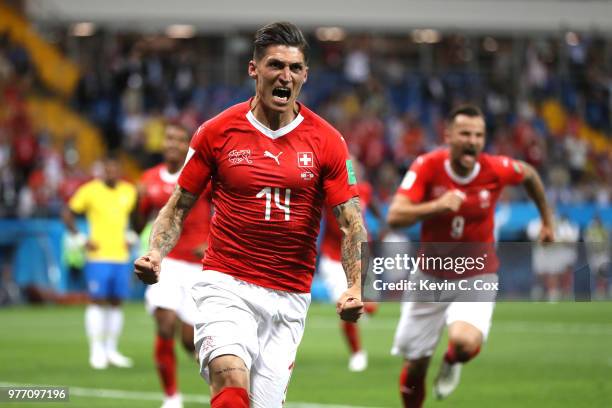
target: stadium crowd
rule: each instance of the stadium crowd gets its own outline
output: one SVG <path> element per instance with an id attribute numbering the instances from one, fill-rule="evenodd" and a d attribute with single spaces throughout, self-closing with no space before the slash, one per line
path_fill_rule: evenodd
<path id="1" fill-rule="evenodd" d="M 401 175 L 417 155 L 441 145 L 444 115 L 458 102 L 473 101 L 484 107 L 488 126 L 487 152 L 520 158 L 533 165 L 544 178 L 549 199 L 558 204 L 593 202 L 605 207 L 612 201 L 612 147 L 611 99 L 612 78 L 602 55 L 604 41 L 570 32 L 563 38 L 531 40 L 435 34 L 432 45 L 414 36 L 351 36 L 340 42 L 310 40 L 313 48 L 311 77 L 301 96 L 305 103 L 318 111 L 345 135 L 352 153 L 365 165 L 365 173 L 381 202 L 387 202 Z M 71 49 L 82 69 L 82 77 L 71 104 L 102 130 L 108 147 L 126 150 L 144 168 L 160 161 L 164 122 L 177 121 L 191 129 L 228 106 L 249 97 L 252 84 L 240 81 L 239 63 L 248 59 L 248 38 L 198 37 L 186 40 L 173 40 L 166 37 L 102 33 L 90 38 L 58 37 L 60 48 Z M 92 171 L 78 167 L 78 154 L 69 138 L 62 152 L 53 147 L 47 134 L 34 132 L 23 104 L 25 96 L 40 89 L 26 51 L 3 34 L 0 50 L 0 85 L 4 101 L 0 119 L 0 212 L 4 215 L 35 216 L 56 216 L 63 202 Z M 509 199 L 525 199 L 514 189 Z"/>
<path id="2" fill-rule="evenodd" d="M 0 217 L 58 216 L 64 203 L 74 192 L 79 185 L 91 178 L 88 174 L 94 169 L 80 169 L 79 164 L 79 153 L 75 147 L 75 138 L 68 138 L 62 150 L 53 145 L 50 134 L 36 130 L 28 111 L 26 102 L 28 95 L 46 93 L 44 85 L 40 82 L 27 50 L 23 47 L 11 41 L 9 34 L 4 33 L 0 35 L 0 93 L 2 100 L 0 111 Z"/>

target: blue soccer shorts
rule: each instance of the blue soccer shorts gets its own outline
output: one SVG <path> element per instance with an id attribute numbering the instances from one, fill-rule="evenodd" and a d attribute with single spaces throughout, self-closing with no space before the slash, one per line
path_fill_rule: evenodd
<path id="1" fill-rule="evenodd" d="M 89 261 L 85 266 L 85 273 L 88 291 L 90 297 L 95 300 L 100 299 L 118 299 L 122 300 L 128 298 L 130 291 L 130 281 L 132 269 L 130 263 L 107 262 Z"/>

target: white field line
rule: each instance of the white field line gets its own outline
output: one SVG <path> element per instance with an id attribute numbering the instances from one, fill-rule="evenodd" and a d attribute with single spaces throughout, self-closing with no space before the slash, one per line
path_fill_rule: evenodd
<path id="1" fill-rule="evenodd" d="M 534 321 L 530 322 L 520 321 L 496 321 L 495 316 L 493 318 L 492 330 L 496 331 L 521 333 L 525 332 L 545 334 L 564 334 L 587 335 L 608 335 L 612 336 L 612 324 L 598 323 L 577 323 Z M 378 318 L 374 316 L 361 323 L 364 329 L 395 330 L 399 319 L 384 317 L 386 318 Z M 307 320 L 306 327 L 306 333 L 309 329 L 320 330 L 334 328 L 338 328 L 338 323 L 330 318 L 313 317 Z"/>
<path id="2" fill-rule="evenodd" d="M 68 386 L 70 396 L 126 400 L 153 401 L 163 401 L 163 394 L 158 392 L 132 391 L 110 389 L 88 388 Z M 288 402 L 284 405 L 288 408 L 379 408 L 377 407 L 367 407 L 351 405 L 343 405 L 297 402 Z M 209 406 L 209 395 L 204 395 L 182 394 L 183 401 L 187 403 L 199 403 Z M 0 387 L 35 387 L 42 386 L 47 387 L 52 385 L 46 384 L 30 384 L 7 382 L 0 382 Z"/>

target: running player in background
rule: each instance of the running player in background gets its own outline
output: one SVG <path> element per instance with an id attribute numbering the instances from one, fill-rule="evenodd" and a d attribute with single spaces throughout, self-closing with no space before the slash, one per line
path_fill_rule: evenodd
<path id="1" fill-rule="evenodd" d="M 326 122 L 296 100 L 308 73 L 306 54 L 307 44 L 300 30 L 291 23 L 273 23 L 263 27 L 255 33 L 253 58 L 248 65 L 248 74 L 255 82 L 255 97 L 231 107 L 202 125 L 196 132 L 176 189 L 154 223 L 149 252 L 134 262 L 136 273 L 145 283 L 157 283 L 160 262 L 176 243 L 185 217 L 212 177 L 214 213 L 201 278 L 191 290 L 199 312 L 195 328 L 196 347 L 201 367 L 201 374 L 211 386 L 211 408 L 282 407 L 299 343 L 302 339 L 316 257 L 316 240 L 324 201 L 332 207 L 344 235 L 342 246 L 342 260 L 349 287 L 337 301 L 337 311 L 342 319 L 356 321 L 362 311 L 361 292 L 361 244 L 367 240 L 355 186 L 356 180 L 345 142 L 341 135 Z"/>
<path id="2" fill-rule="evenodd" d="M 571 292 L 574 266 L 578 258 L 578 248 L 576 244 L 580 237 L 579 226 L 571 222 L 567 217 L 560 216 L 553 219 L 554 227 L 555 245 L 537 243 L 532 248 L 532 269 L 537 279 L 531 292 L 533 300 L 546 300 L 552 303 L 560 301 L 564 297 L 569 296 Z M 533 241 L 538 241 L 541 228 L 541 223 L 539 219 L 534 219 L 527 225 L 527 238 Z"/>
<path id="3" fill-rule="evenodd" d="M 390 206 L 388 221 L 391 227 L 407 227 L 422 220 L 421 241 L 427 243 L 454 243 L 458 242 L 493 243 L 493 221 L 495 205 L 504 186 L 521 183 L 538 208 L 542 222 L 540 241 L 553 241 L 552 213 L 547 203 L 542 182 L 536 171 L 529 164 L 506 157 L 482 153 L 485 143 L 485 119 L 479 108 L 467 105 L 452 110 L 445 135 L 448 148 L 418 156 L 405 176 Z M 394 340 L 393 353 L 403 355 L 405 362 L 400 378 L 400 389 L 404 407 L 421 407 L 425 397 L 425 377 L 430 360 L 445 324 L 448 328 L 449 344 L 433 389 L 438 398 L 446 398 L 459 384 L 461 366 L 477 355 L 489 332 L 494 302 L 405 302 L 402 307 L 402 312 Z M 496 270 L 484 268 L 484 273 L 495 274 Z M 496 265 L 496 256 L 493 262 L 489 254 L 488 265 Z M 460 277 L 464 279 L 474 276 L 467 272 Z M 420 271 L 429 278 L 433 276 Z"/>
<path id="4" fill-rule="evenodd" d="M 87 258 L 85 269 L 87 287 L 91 302 L 85 313 L 85 326 L 90 345 L 90 365 L 95 369 L 105 369 L 109 364 L 121 367 L 132 367 L 132 361 L 120 353 L 117 347 L 123 324 L 123 314 L 120 303 L 129 295 L 130 279 L 129 246 L 126 237 L 130 216 L 135 207 L 137 195 L 134 185 L 120 179 L 121 173 L 120 163 L 116 157 L 108 156 L 103 161 L 104 173 L 102 179 L 95 179 L 80 186 L 68 203 L 68 207 L 63 212 L 63 219 L 71 234 L 75 235 L 79 234 L 75 221 L 75 214 L 85 214 L 88 223 L 90 234 L 86 240 Z"/>
<path id="5" fill-rule="evenodd" d="M 347 290 L 346 278 L 341 261 L 341 252 L 342 232 L 336 220 L 332 208 L 326 206 L 325 220 L 320 251 L 321 255 L 318 267 L 318 272 L 334 302 Z M 360 372 L 367 368 L 368 360 L 367 352 L 362 348 L 358 323 L 345 321 L 341 321 L 341 329 L 349 347 L 351 353 L 348 366 L 349 371 Z M 377 219 L 382 220 L 378 206 L 374 203 L 372 195 L 372 187 L 368 182 L 360 181 L 356 186 L 358 191 L 361 208 L 368 208 Z M 364 312 L 369 315 L 376 312 L 378 305 L 374 302 L 365 302 L 364 307 Z M 353 159 L 355 170 L 359 179 L 363 181 L 360 163 Z"/>
<path id="6" fill-rule="evenodd" d="M 183 346 L 190 355 L 194 355 L 193 326 L 196 320 L 197 309 L 189 291 L 192 285 L 198 278 L 202 270 L 201 260 L 204 252 L 208 231 L 211 212 L 209 201 L 211 195 L 204 193 L 199 199 L 185 221 L 181 235 L 174 249 L 163 259 L 158 283 L 148 286 L 145 293 L 146 308 L 154 317 L 156 325 L 156 334 L 154 350 L 154 358 L 165 396 L 162 408 L 182 408 L 182 398 L 178 391 L 176 368 L 176 356 L 174 350 L 174 336 L 179 326 Z M 165 127 L 165 137 L 163 147 L 164 162 L 144 172 L 138 187 L 139 195 L 139 226 L 155 217 L 168 200 L 174 190 L 189 147 L 190 133 L 180 125 L 170 124 Z"/>

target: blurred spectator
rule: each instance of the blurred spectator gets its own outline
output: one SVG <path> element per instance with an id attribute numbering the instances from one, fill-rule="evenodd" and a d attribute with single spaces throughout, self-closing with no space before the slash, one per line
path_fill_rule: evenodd
<path id="1" fill-rule="evenodd" d="M 18 179 L 19 187 L 25 184 L 32 170 L 34 169 L 39 151 L 38 141 L 32 129 L 28 118 L 24 112 L 19 112 L 13 119 L 11 124 L 12 132 L 12 157 Z"/>
<path id="2" fill-rule="evenodd" d="M 353 48 L 348 51 L 345 57 L 344 70 L 344 75 L 349 82 L 355 84 L 363 84 L 370 78 L 370 60 L 365 39 L 360 41 L 359 38 Z"/>
<path id="3" fill-rule="evenodd" d="M 163 144 L 165 132 L 165 118 L 159 110 L 155 109 L 144 125 L 143 129 L 144 143 L 144 150 L 146 154 L 146 167 L 150 167 L 160 163 L 163 159 Z"/>
<path id="4" fill-rule="evenodd" d="M 596 299 L 605 299 L 610 297 L 612 285 L 611 272 L 611 252 L 609 233 L 601 221 L 600 217 L 596 216 L 586 229 L 584 238 L 587 248 L 588 261 L 594 286 Z"/>

